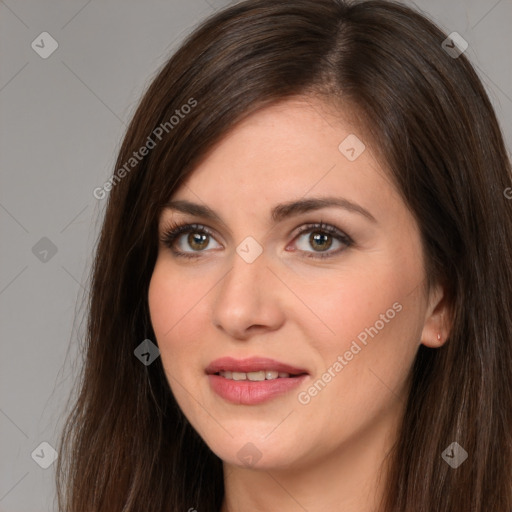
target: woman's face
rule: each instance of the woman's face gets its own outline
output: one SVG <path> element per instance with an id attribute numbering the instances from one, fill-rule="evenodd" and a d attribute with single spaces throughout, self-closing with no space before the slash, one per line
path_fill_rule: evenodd
<path id="1" fill-rule="evenodd" d="M 441 331 L 437 304 L 441 295 L 437 289 L 427 296 L 419 230 L 413 218 L 369 148 L 364 149 L 364 138 L 352 125 L 331 116 L 320 102 L 294 99 L 260 110 L 235 127 L 195 170 L 169 200 L 183 202 L 162 211 L 159 227 L 161 238 L 171 224 L 196 225 L 167 244 L 161 242 L 148 293 L 151 319 L 169 385 L 183 413 L 212 450 L 228 464 L 266 468 L 296 468 L 346 451 L 386 445 L 402 411 L 407 391 L 407 378 L 420 343 L 438 347 L 437 333 Z M 208 217 L 200 208 L 215 214 Z"/>

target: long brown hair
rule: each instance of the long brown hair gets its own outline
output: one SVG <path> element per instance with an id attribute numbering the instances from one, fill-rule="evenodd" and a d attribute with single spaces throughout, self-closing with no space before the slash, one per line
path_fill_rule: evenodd
<path id="1" fill-rule="evenodd" d="M 184 417 L 172 395 L 159 358 L 147 367 L 134 356 L 134 350 L 145 338 L 155 341 L 148 310 L 148 287 L 158 252 L 158 217 L 171 193 L 235 124 L 258 109 L 293 96 L 317 95 L 330 104 L 334 113 L 345 106 L 354 109 L 370 143 L 390 170 L 391 178 L 417 221 L 421 232 L 429 283 L 444 282 L 454 317 L 448 341 L 438 350 L 420 346 L 413 368 L 412 385 L 400 433 L 390 458 L 389 481 L 382 512 L 510 512 L 512 506 L 512 203 L 503 192 L 511 186 L 511 167 L 496 116 L 484 88 L 464 53 L 456 58 L 442 47 L 447 36 L 424 16 L 401 4 L 379 0 L 351 2 L 340 0 L 249 0 L 220 11 L 198 26 L 162 68 L 146 92 L 128 128 L 108 190 L 108 202 L 92 270 L 83 366 L 76 399 L 62 434 L 56 479 L 61 512 L 182 511 L 219 512 L 223 497 L 222 461 L 210 450 Z M 454 441 L 468 452 L 468 459 L 454 470 L 440 455 Z"/>

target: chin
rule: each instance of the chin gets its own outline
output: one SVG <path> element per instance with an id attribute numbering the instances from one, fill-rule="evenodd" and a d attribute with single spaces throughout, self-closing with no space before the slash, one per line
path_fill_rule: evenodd
<path id="1" fill-rule="evenodd" d="M 248 468 L 265 470 L 276 469 L 286 469 L 294 465 L 298 460 L 299 455 L 297 448 L 299 441 L 291 436 L 286 436 L 287 443 L 283 446 L 283 437 L 275 437 L 271 443 L 269 439 L 264 439 L 268 432 L 264 436 L 259 433 L 251 436 L 250 431 L 246 430 L 243 435 L 233 437 L 228 440 L 224 439 L 223 442 L 209 442 L 205 441 L 213 452 L 226 464 L 244 468 Z"/>

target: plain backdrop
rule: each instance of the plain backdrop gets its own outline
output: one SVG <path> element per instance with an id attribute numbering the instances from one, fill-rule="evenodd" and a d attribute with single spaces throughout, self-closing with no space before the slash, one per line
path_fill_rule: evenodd
<path id="1" fill-rule="evenodd" d="M 144 89 L 159 68 L 191 30 L 209 14 L 231 3 L 223 0 L 72 0 L 0 0 L 0 161 L 1 177 L 0 200 L 0 310 L 1 340 L 0 375 L 0 512 L 38 512 L 55 510 L 54 464 L 45 469 L 40 465 L 51 461 L 51 446 L 57 447 L 65 406 L 77 369 L 77 336 L 83 332 L 83 309 L 79 308 L 84 295 L 94 247 L 106 201 L 94 198 L 93 191 L 110 177 L 123 134 Z M 448 33 L 456 31 L 470 44 L 466 52 L 486 86 L 501 123 L 509 149 L 512 141 L 512 0 L 417 0 L 415 4 Z M 44 59 L 41 55 L 51 50 L 56 43 L 58 48 Z"/>

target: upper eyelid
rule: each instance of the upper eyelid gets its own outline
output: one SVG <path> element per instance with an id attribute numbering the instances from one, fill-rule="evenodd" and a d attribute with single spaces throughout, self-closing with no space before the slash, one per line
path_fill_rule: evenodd
<path id="1" fill-rule="evenodd" d="M 200 215 L 191 215 L 186 213 L 182 213 L 178 211 L 172 215 L 169 219 L 165 220 L 162 219 L 158 224 L 158 232 L 163 232 L 167 231 L 167 226 L 175 224 L 178 225 L 198 225 L 203 226 L 211 231 L 219 232 L 218 229 L 209 226 L 208 224 L 214 224 L 216 223 L 215 219 L 205 219 Z M 279 229 L 279 224 L 296 224 L 300 221 L 300 217 L 308 215 L 314 215 L 321 218 L 326 214 L 318 210 L 315 210 L 292 216 L 277 223 L 268 228 L 265 233 L 266 234 Z M 331 222 L 327 221 L 323 221 L 324 224 L 329 225 L 341 232 L 346 234 L 346 231 L 336 226 L 336 221 Z M 231 231 L 228 226 L 221 222 L 220 227 L 227 230 L 227 239 L 231 238 Z M 300 225 L 320 223 L 317 221 L 308 221 L 304 220 Z M 294 228 L 289 231 L 293 231 L 298 228 Z M 195 220 L 187 220 L 190 218 Z"/>

